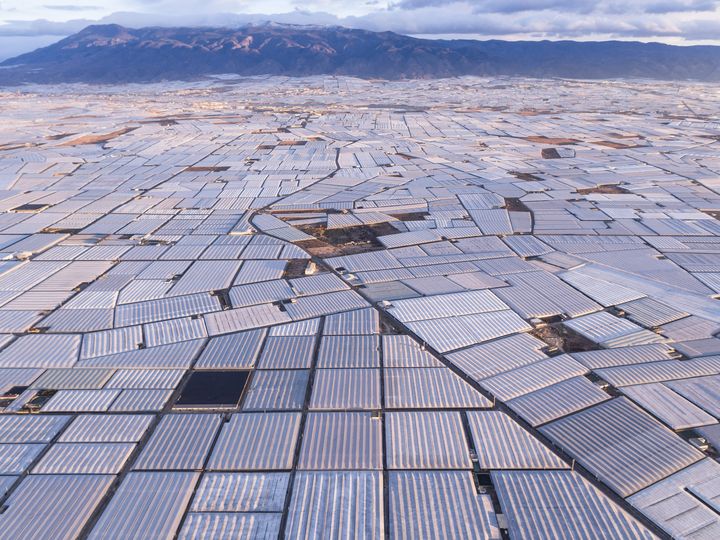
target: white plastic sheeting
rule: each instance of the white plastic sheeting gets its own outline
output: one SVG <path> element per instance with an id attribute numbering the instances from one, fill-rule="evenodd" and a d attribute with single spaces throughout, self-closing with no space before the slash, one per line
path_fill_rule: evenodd
<path id="1" fill-rule="evenodd" d="M 576 473 L 568 471 L 492 471 L 491 476 L 502 508 L 508 522 L 508 531 L 512 539 L 544 540 L 552 538 L 581 538 L 591 540 L 624 540 L 630 538 L 650 540 L 657 538 L 640 523 Z"/>

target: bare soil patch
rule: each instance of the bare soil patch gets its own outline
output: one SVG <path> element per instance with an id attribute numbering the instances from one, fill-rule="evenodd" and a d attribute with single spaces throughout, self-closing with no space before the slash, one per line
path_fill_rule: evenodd
<path id="1" fill-rule="evenodd" d="M 321 258 L 362 253 L 384 249 L 383 245 L 377 240 L 378 236 L 397 234 L 398 230 L 386 222 L 381 224 L 356 226 L 337 229 L 328 229 L 324 226 L 311 225 L 297 227 L 304 232 L 314 237 L 316 239 L 296 243 L 301 247 L 313 255 Z"/>
<path id="2" fill-rule="evenodd" d="M 577 190 L 577 193 L 582 195 L 593 194 L 626 194 L 630 193 L 629 191 L 619 185 L 615 184 L 609 184 L 607 185 L 602 185 L 590 188 L 580 189 Z"/>
<path id="3" fill-rule="evenodd" d="M 76 146 L 88 144 L 103 144 L 113 139 L 138 129 L 137 127 L 127 127 L 109 133 L 103 134 L 87 135 L 76 138 L 61 144 L 61 146 Z"/>
<path id="4" fill-rule="evenodd" d="M 593 342 L 571 330 L 561 323 L 552 323 L 534 329 L 531 334 L 546 343 L 551 347 L 566 353 L 582 352 L 592 350 L 597 350 L 599 347 Z"/>
<path id="5" fill-rule="evenodd" d="M 530 136 L 523 138 L 528 141 L 542 144 L 553 145 L 569 145 L 579 143 L 580 141 L 575 139 L 567 138 L 554 138 L 542 136 Z"/>

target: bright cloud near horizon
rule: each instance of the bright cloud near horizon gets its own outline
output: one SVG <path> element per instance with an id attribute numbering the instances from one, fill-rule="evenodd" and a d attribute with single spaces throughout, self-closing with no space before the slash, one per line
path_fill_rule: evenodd
<path id="1" fill-rule="evenodd" d="M 0 0 L 0 60 L 56 41 L 91 24 L 117 23 L 132 27 L 149 26 L 233 26 L 256 22 L 272 21 L 296 24 L 331 24 L 378 31 L 388 30 L 417 36 L 525 40 L 551 39 L 598 40 L 616 39 L 661 42 L 680 45 L 705 44 L 720 45 L 720 0 L 201 0 L 78 0 L 77 4 L 65 0 Z"/>

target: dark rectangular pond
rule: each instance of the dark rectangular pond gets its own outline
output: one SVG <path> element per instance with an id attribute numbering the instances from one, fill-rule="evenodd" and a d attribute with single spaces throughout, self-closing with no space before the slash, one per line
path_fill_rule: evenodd
<path id="1" fill-rule="evenodd" d="M 233 370 L 215 371 L 203 371 L 192 372 L 175 405 L 178 407 L 199 408 L 233 408 L 237 406 L 243 394 L 250 372 Z"/>

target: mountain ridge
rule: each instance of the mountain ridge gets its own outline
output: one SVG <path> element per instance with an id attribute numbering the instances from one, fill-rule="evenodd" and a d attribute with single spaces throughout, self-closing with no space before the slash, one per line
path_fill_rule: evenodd
<path id="1" fill-rule="evenodd" d="M 270 23 L 232 28 L 204 27 L 149 27 L 136 29 L 115 25 L 92 25 L 54 44 L 0 63 L 0 84 L 81 82 L 94 83 L 155 82 L 165 80 L 192 80 L 215 74 L 308 76 L 313 75 L 338 75 L 395 80 L 400 79 L 427 79 L 470 75 L 580 78 L 586 79 L 633 78 L 679 80 L 720 81 L 720 47 L 708 46 L 681 47 L 655 43 L 627 42 L 429 40 L 388 32 L 378 32 L 334 26 L 305 26 Z"/>

